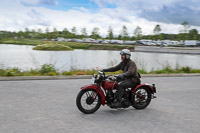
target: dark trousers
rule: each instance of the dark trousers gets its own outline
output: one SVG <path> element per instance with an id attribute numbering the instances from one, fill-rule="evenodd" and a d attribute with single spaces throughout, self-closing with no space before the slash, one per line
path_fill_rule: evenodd
<path id="1" fill-rule="evenodd" d="M 124 93 L 124 90 L 127 88 L 131 88 L 135 86 L 137 83 L 138 85 L 138 81 L 140 84 L 140 80 L 136 79 L 132 80 L 134 79 L 127 79 L 123 81 L 121 81 L 119 82 L 117 88 L 117 100 L 120 101 L 121 101 L 122 97 Z"/>

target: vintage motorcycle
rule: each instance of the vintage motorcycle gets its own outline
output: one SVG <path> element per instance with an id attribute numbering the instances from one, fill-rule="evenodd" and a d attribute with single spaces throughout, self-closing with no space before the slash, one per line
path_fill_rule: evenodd
<path id="1" fill-rule="evenodd" d="M 94 74 L 92 78 L 92 82 L 93 84 L 81 87 L 81 91 L 78 94 L 76 100 L 76 104 L 79 110 L 84 113 L 86 114 L 90 114 L 95 112 L 99 109 L 101 105 L 105 105 L 105 104 L 109 106 L 113 103 L 116 98 L 116 89 L 119 81 L 118 80 L 117 76 L 109 75 L 106 76 L 104 72 L 98 71 L 98 75 Z M 155 84 L 149 85 L 151 84 L 138 84 L 134 87 L 125 89 L 122 99 L 121 104 L 121 108 L 127 108 L 131 106 L 135 108 L 136 109 L 144 109 L 150 104 L 151 100 L 151 99 L 156 98 L 155 93 L 156 93 L 156 89 Z"/>

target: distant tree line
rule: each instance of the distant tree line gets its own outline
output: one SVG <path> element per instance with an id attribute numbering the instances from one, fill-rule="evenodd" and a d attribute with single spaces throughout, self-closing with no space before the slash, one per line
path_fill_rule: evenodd
<path id="1" fill-rule="evenodd" d="M 168 34 L 162 33 L 162 29 L 158 23 L 153 30 L 154 35 L 142 35 L 142 28 L 138 26 L 134 29 L 132 35 L 129 35 L 127 27 L 123 25 L 119 35 L 115 35 L 112 27 L 111 26 L 108 28 L 108 32 L 105 38 L 100 35 L 100 30 L 98 27 L 94 27 L 90 35 L 88 33 L 86 28 L 82 28 L 79 35 L 76 27 L 74 27 L 70 30 L 66 29 L 65 27 L 62 31 L 58 31 L 55 27 L 51 33 L 48 27 L 43 32 L 42 29 L 35 30 L 33 29 L 31 30 L 25 27 L 25 31 L 12 32 L 10 31 L 0 31 L 0 39 L 10 38 L 21 39 L 19 38 L 39 39 L 54 39 L 58 37 L 69 38 L 71 39 L 76 38 L 80 39 L 84 38 L 103 39 L 107 39 L 111 40 L 115 39 L 120 40 L 139 40 L 143 39 L 158 40 L 200 40 L 200 35 L 196 29 L 190 29 L 190 24 L 186 21 L 184 21 L 181 25 L 181 29 L 179 30 L 179 34 Z"/>

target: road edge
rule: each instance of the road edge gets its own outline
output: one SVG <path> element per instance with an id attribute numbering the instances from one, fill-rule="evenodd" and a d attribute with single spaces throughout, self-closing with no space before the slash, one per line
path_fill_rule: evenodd
<path id="1" fill-rule="evenodd" d="M 93 76 L 91 75 L 75 75 L 71 76 L 72 75 L 68 76 L 21 76 L 5 77 L 0 77 L 0 81 L 10 81 L 17 80 L 15 81 L 20 80 L 62 80 L 66 79 L 64 80 L 69 79 L 89 79 Z M 200 73 L 194 73 L 190 74 L 141 74 L 142 79 L 144 77 L 189 77 L 200 76 Z"/>

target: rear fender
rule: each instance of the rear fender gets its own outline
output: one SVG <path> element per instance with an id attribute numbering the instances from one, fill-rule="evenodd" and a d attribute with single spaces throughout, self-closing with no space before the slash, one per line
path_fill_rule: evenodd
<path id="1" fill-rule="evenodd" d="M 131 89 L 133 90 L 131 91 L 135 92 L 137 88 L 138 89 L 140 87 L 144 87 L 148 88 L 151 92 L 153 95 L 155 93 L 153 88 L 149 85 L 144 84 L 140 84 L 135 87 Z"/>
<path id="2" fill-rule="evenodd" d="M 105 96 L 101 88 L 100 89 L 97 85 L 91 84 L 92 85 L 88 85 L 81 87 L 82 90 L 91 89 L 95 90 L 97 93 L 97 90 L 99 94 L 100 94 L 102 102 L 102 105 L 105 105 Z"/>

